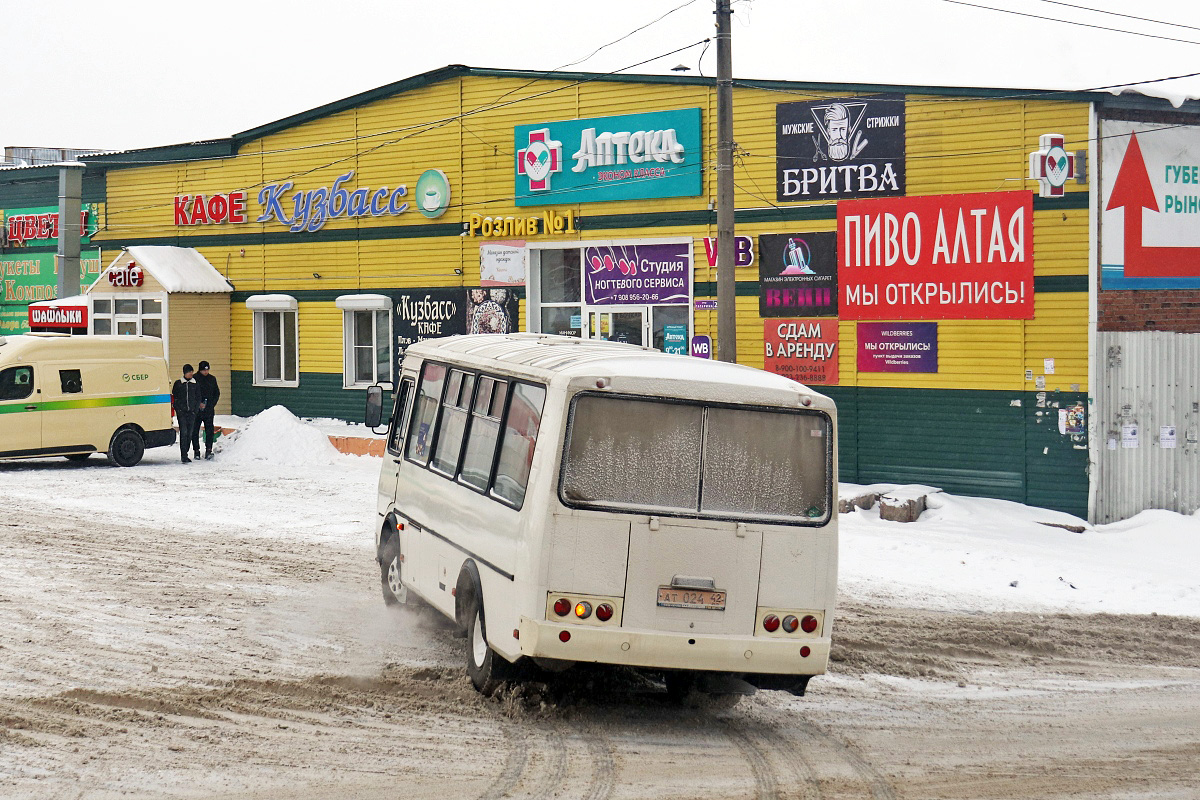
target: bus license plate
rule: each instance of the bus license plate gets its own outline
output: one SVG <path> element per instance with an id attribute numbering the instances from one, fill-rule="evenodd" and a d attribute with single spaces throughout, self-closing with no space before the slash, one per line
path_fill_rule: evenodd
<path id="1" fill-rule="evenodd" d="M 725 610 L 726 604 L 726 592 L 717 590 L 683 589 L 671 586 L 661 586 L 658 590 L 657 605 L 661 607 L 686 608 L 717 610 Z"/>

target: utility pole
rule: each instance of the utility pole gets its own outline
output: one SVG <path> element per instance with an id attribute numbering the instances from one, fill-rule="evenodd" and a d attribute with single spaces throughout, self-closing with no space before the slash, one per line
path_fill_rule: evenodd
<path id="1" fill-rule="evenodd" d="M 730 0 L 716 0 L 717 34 L 717 258 L 718 359 L 727 362 L 737 362 L 736 326 L 736 301 L 734 229 L 733 133 Z"/>
<path id="2" fill-rule="evenodd" d="M 78 162 L 67 162 L 59 164 L 59 222 L 57 256 L 57 299 L 74 296 L 80 294 L 80 259 L 82 230 L 81 225 L 81 207 L 82 177 L 86 165 Z"/>

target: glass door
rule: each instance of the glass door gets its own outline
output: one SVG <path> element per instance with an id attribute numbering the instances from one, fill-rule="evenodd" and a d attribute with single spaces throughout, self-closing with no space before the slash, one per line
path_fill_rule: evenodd
<path id="1" fill-rule="evenodd" d="M 587 338 L 621 342 L 642 346 L 647 345 L 649 337 L 647 308 L 639 306 L 612 306 L 603 308 L 589 308 L 588 313 Z"/>

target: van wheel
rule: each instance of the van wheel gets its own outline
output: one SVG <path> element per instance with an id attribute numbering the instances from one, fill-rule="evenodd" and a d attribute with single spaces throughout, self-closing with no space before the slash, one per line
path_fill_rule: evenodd
<path id="1" fill-rule="evenodd" d="M 481 599 L 475 598 L 469 611 L 467 627 L 467 671 L 475 688 L 484 696 L 491 696 L 502 683 L 510 679 L 512 674 L 512 666 L 501 656 L 494 652 L 487 642 L 486 638 L 485 619 Z"/>
<path id="2" fill-rule="evenodd" d="M 143 438 L 137 431 L 129 428 L 125 428 L 115 432 L 108 449 L 108 459 L 111 464 L 123 467 L 132 467 L 140 462 L 144 453 L 145 445 Z"/>
<path id="3" fill-rule="evenodd" d="M 85 461 L 90 458 L 91 453 L 76 453 L 66 455 L 65 458 L 71 461 L 78 462 Z"/>
<path id="4" fill-rule="evenodd" d="M 407 590 L 403 585 L 400 577 L 401 571 L 400 551 L 395 534 L 387 539 L 382 549 L 380 561 L 381 575 L 381 588 L 385 604 L 391 606 L 403 604 L 407 601 Z"/>

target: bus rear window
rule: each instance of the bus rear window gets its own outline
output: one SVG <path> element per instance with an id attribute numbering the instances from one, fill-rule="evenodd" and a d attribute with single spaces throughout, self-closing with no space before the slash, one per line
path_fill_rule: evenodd
<path id="1" fill-rule="evenodd" d="M 560 486 L 561 498 L 568 504 L 622 510 L 727 518 L 822 524 L 830 518 L 831 442 L 829 417 L 821 413 L 707 405 L 604 395 L 578 395 L 573 404 Z"/>

